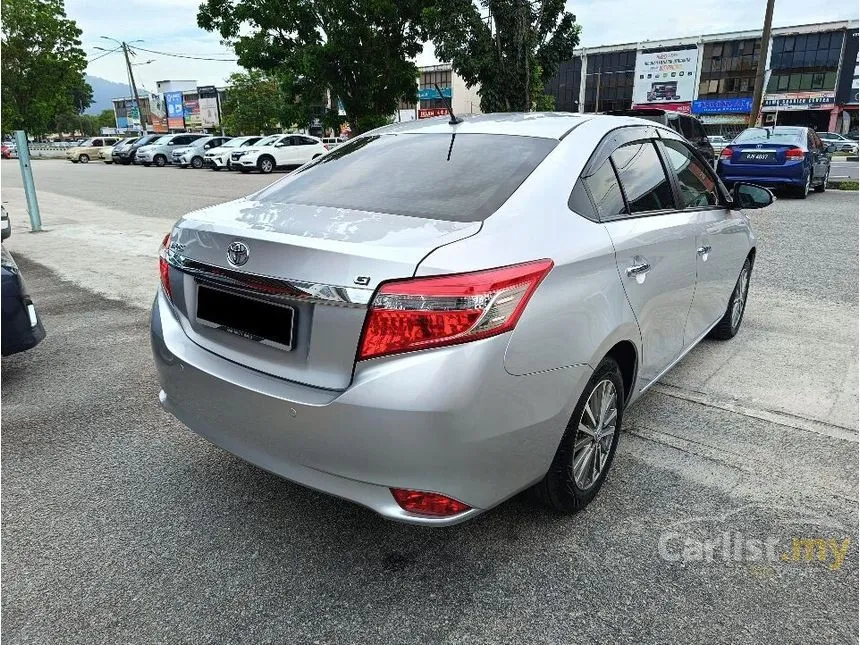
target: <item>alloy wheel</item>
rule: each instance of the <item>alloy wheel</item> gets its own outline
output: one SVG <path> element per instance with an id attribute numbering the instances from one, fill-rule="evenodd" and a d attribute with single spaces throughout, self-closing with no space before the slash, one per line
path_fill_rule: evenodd
<path id="1" fill-rule="evenodd" d="M 745 306 L 749 283 L 750 276 L 748 267 L 745 265 L 740 275 L 733 295 L 731 320 L 732 328 L 736 329 L 741 320 Z"/>
<path id="2" fill-rule="evenodd" d="M 608 459 L 616 430 L 616 423 L 618 411 L 618 399 L 616 387 L 609 379 L 603 379 L 595 385 L 585 404 L 574 441 L 572 461 L 571 465 L 574 482 L 579 489 L 586 490 L 593 486 L 600 476 Z"/>
<path id="3" fill-rule="evenodd" d="M 273 165 L 270 159 L 263 159 L 260 163 L 262 173 L 271 173 L 273 169 Z"/>

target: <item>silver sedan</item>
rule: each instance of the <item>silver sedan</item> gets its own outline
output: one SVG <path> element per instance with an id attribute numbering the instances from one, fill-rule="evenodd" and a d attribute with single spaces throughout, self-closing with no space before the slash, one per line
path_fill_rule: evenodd
<path id="1" fill-rule="evenodd" d="M 732 339 L 742 322 L 757 246 L 744 208 L 761 208 L 773 200 L 768 190 L 739 183 L 730 194 L 685 139 L 670 129 L 637 118 L 570 114 L 504 114 L 454 120 L 434 119 L 392 125 L 355 138 L 250 197 L 187 214 L 165 238 L 160 257 L 161 285 L 152 310 L 151 335 L 163 406 L 191 429 L 239 457 L 293 481 L 364 505 L 389 518 L 424 525 L 447 525 L 471 518 L 530 486 L 547 505 L 563 513 L 582 509 L 599 492 L 612 463 L 625 410 L 705 336 Z"/>

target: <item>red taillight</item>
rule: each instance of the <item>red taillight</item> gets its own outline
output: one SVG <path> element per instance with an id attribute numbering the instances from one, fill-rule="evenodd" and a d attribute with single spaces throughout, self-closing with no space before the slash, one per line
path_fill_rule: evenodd
<path id="1" fill-rule="evenodd" d="M 359 360 L 390 354 L 466 342 L 500 334 L 513 329 L 532 294 L 554 265 L 551 260 L 545 259 L 528 263 L 470 273 L 392 281 L 382 285 L 377 292 L 369 311 L 358 355 Z"/>
<path id="2" fill-rule="evenodd" d="M 159 268 L 161 285 L 167 297 L 171 300 L 172 296 L 169 278 L 169 264 L 167 260 L 167 251 L 170 235 L 169 233 L 165 236 L 159 251 Z"/>
<path id="3" fill-rule="evenodd" d="M 793 159 L 791 160 L 803 159 L 805 156 L 805 152 L 801 148 L 795 147 L 787 150 L 785 154 L 786 159 Z"/>
<path id="4" fill-rule="evenodd" d="M 470 510 L 469 506 L 457 500 L 438 493 L 434 493 L 419 491 L 392 488 L 391 492 L 399 506 L 406 511 L 427 516 L 444 517 L 452 516 Z"/>
<path id="5" fill-rule="evenodd" d="M 731 158 L 733 153 L 733 149 L 732 148 L 727 146 L 727 147 L 723 148 L 720 154 L 720 158 L 726 159 Z"/>

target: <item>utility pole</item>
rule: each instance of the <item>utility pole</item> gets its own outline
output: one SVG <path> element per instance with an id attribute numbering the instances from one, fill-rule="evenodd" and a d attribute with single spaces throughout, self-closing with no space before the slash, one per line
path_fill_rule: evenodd
<path id="1" fill-rule="evenodd" d="M 123 41 L 122 43 L 122 47 L 132 88 L 134 98 L 137 106 L 142 134 L 146 134 L 146 127 L 144 119 L 144 115 L 136 85 L 133 74 L 132 67 L 129 57 L 129 49 L 127 43 Z"/>
<path id="2" fill-rule="evenodd" d="M 759 57 L 755 80 L 754 93 L 748 126 L 753 127 L 757 124 L 763 101 L 765 73 L 765 67 L 767 63 L 770 43 L 772 20 L 774 9 L 775 0 L 767 0 Z"/>

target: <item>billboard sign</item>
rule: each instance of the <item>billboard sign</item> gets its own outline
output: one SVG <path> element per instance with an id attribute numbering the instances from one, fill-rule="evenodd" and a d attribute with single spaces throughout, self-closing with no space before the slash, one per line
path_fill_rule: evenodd
<path id="1" fill-rule="evenodd" d="M 423 108 L 418 110 L 418 118 L 420 119 L 437 117 L 442 116 L 448 116 L 448 112 L 447 108 Z"/>
<path id="2" fill-rule="evenodd" d="M 188 128 L 201 127 L 202 123 L 200 111 L 199 101 L 196 94 L 191 94 L 185 96 L 183 103 L 183 114 L 185 123 Z"/>
<path id="3" fill-rule="evenodd" d="M 182 92 L 170 92 L 164 94 L 169 129 L 183 129 L 185 126 L 183 115 L 183 96 Z"/>
<path id="4" fill-rule="evenodd" d="M 218 93 L 215 86 L 202 86 L 197 88 L 199 99 L 199 109 L 202 126 L 205 128 L 213 128 L 218 127 L 220 123 L 218 101 Z"/>
<path id="5" fill-rule="evenodd" d="M 633 104 L 660 104 L 668 102 L 689 102 L 693 100 L 695 91 L 698 60 L 698 48 L 678 49 L 669 51 L 645 53 L 641 51 L 637 53 L 634 79 Z"/>
<path id="6" fill-rule="evenodd" d="M 736 99 L 696 100 L 692 102 L 692 113 L 704 115 L 719 114 L 750 114 L 752 107 L 752 98 L 739 98 Z"/>
<path id="7" fill-rule="evenodd" d="M 860 70 L 860 48 L 858 48 L 858 29 L 847 31 L 842 61 L 836 92 L 836 103 L 843 105 L 857 105 L 860 91 L 860 78 L 858 74 Z"/>
<path id="8" fill-rule="evenodd" d="M 835 105 L 835 95 L 833 91 L 813 92 L 796 92 L 777 94 L 766 94 L 764 98 L 763 107 L 763 111 L 773 112 L 778 111 L 817 110 L 827 110 L 832 109 Z"/>
<path id="9" fill-rule="evenodd" d="M 687 102 L 677 103 L 671 102 L 669 103 L 661 103 L 656 106 L 660 109 L 687 114 L 691 114 L 691 103 Z M 654 109 L 656 105 L 652 103 L 650 104 L 636 104 L 632 105 L 632 109 Z"/>

